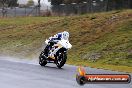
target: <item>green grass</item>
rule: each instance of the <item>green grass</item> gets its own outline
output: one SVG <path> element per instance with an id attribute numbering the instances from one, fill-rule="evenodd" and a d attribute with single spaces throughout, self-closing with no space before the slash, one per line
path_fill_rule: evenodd
<path id="1" fill-rule="evenodd" d="M 15 55 L 29 57 L 31 58 L 35 56 L 38 57 L 38 56 L 41 51 L 42 44 L 44 43 L 45 39 L 59 32 L 61 32 L 65 30 L 69 32 L 70 32 L 70 41 L 73 46 L 73 48 L 69 51 L 68 55 L 68 59 L 67 63 L 69 64 L 78 65 L 89 66 L 98 68 L 102 68 L 121 71 L 132 72 L 132 10 L 122 10 L 118 11 L 106 12 L 101 13 L 87 14 L 79 16 L 57 17 L 34 17 L 12 18 L 8 18 L 0 19 L 0 54 L 11 55 Z"/>

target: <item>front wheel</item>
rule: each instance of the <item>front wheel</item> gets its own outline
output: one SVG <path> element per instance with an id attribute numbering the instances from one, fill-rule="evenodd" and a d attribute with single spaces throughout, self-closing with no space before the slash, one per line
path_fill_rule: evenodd
<path id="1" fill-rule="evenodd" d="M 45 53 L 42 52 L 39 57 L 39 63 L 41 66 L 45 66 L 47 63 L 46 58 L 42 55 Z"/>
<path id="2" fill-rule="evenodd" d="M 56 64 L 58 68 L 62 68 L 60 67 L 64 66 L 65 62 L 66 64 L 67 54 L 66 53 L 62 51 L 58 51 L 58 53 L 56 57 Z"/>

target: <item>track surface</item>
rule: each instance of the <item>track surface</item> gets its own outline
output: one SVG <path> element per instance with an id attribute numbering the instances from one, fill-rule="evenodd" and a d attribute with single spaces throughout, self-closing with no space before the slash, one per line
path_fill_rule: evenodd
<path id="1" fill-rule="evenodd" d="M 40 66 L 36 63 L 37 61 L 34 63 L 30 63 L 26 61 L 16 61 L 6 60 L 8 59 L 4 57 L 0 57 L 0 88 L 132 88 L 132 82 L 129 84 L 87 84 L 83 86 L 79 86 L 76 82 L 75 77 L 77 68 L 76 66 L 66 65 L 61 69 L 56 68 L 56 65 L 50 64 L 49 63 L 46 67 L 42 67 Z M 115 74 L 120 73 L 122 72 L 117 72 L 106 70 L 99 69 L 95 69 L 87 67 L 86 69 L 88 73 L 101 74 L 105 74 L 109 73 Z"/>

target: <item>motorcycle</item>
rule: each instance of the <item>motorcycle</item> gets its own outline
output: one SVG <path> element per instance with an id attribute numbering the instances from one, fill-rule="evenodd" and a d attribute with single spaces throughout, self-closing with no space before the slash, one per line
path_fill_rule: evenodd
<path id="1" fill-rule="evenodd" d="M 68 40 L 60 40 L 56 42 L 58 43 L 54 44 L 53 42 L 49 42 L 50 40 L 49 38 L 47 41 L 47 38 L 45 42 L 46 46 L 45 49 L 42 51 L 39 57 L 39 64 L 42 66 L 44 66 L 48 63 L 52 63 L 56 64 L 58 68 L 61 68 L 66 63 L 67 57 L 67 51 L 72 48 L 72 46 L 69 42 Z M 50 47 L 48 46 L 52 44 L 52 45 L 54 46 Z"/>

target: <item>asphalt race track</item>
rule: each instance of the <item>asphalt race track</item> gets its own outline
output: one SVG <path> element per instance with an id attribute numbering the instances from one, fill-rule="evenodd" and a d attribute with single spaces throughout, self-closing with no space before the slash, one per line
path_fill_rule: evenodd
<path id="1" fill-rule="evenodd" d="M 129 84 L 87 84 L 83 86 L 78 85 L 76 81 L 75 75 L 76 75 L 77 68 L 76 66 L 66 65 L 61 69 L 59 69 L 53 64 L 47 64 L 47 66 L 46 67 L 42 67 L 39 65 L 38 64 L 36 60 L 36 63 L 31 63 L 24 61 L 26 62 L 20 61 L 15 61 L 7 60 L 7 58 L 1 57 L 0 58 L 0 88 L 132 88 L 132 82 Z M 120 72 L 111 71 L 107 70 L 97 69 L 87 67 L 86 69 L 88 73 L 93 74 L 91 73 L 98 74 L 109 74 L 111 73 L 113 74 L 122 73 Z"/>

